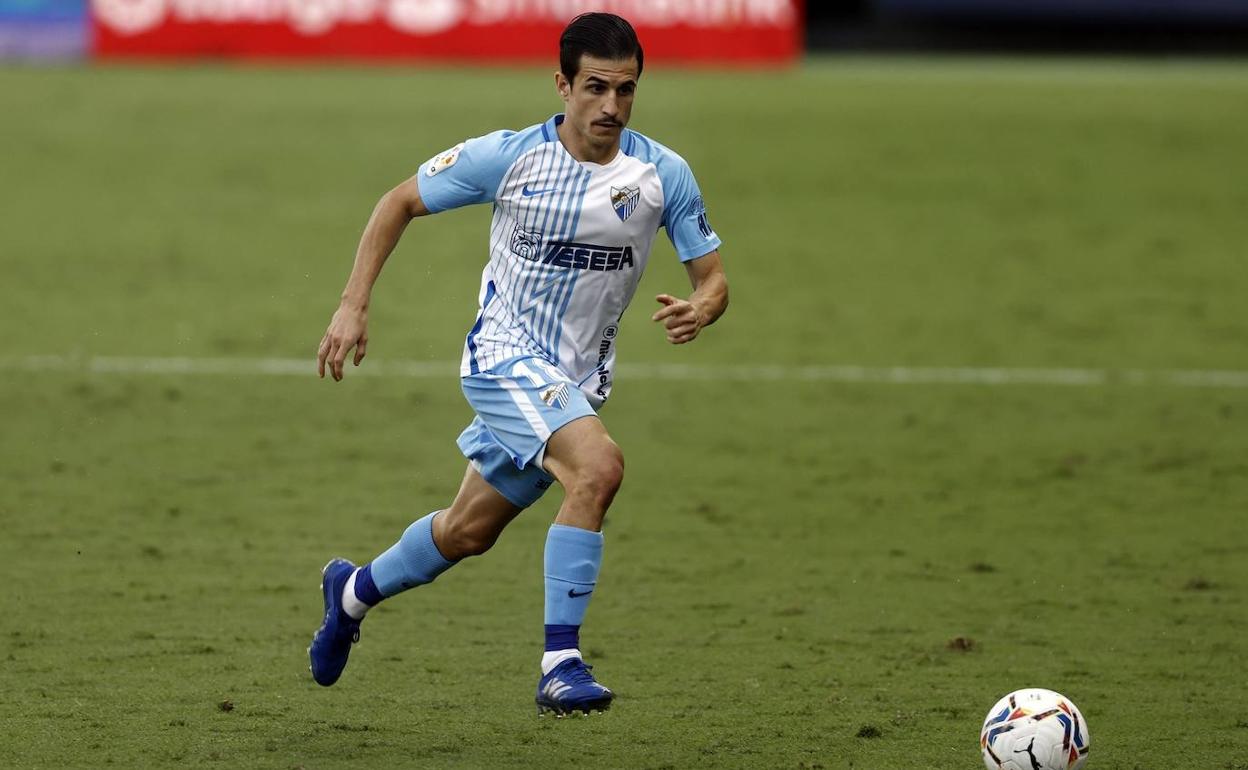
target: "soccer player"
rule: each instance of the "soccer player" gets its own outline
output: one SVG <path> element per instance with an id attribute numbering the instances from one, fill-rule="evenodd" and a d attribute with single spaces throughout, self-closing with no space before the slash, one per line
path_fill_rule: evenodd
<path id="1" fill-rule="evenodd" d="M 698 187 L 686 161 L 667 148 L 627 127 L 643 65 L 643 51 L 629 22 L 609 13 L 589 13 L 576 17 L 562 33 L 555 84 L 566 111 L 522 131 L 501 130 L 460 143 L 422 164 L 415 175 L 382 197 L 364 231 L 349 280 L 318 351 L 318 373 L 341 381 L 349 351 L 357 367 L 366 355 L 369 295 L 385 261 L 412 218 L 476 203 L 493 203 L 488 262 L 483 271 L 477 319 L 466 336 L 461 368 L 462 389 L 476 416 L 457 441 L 469 464 L 454 502 L 414 522 L 392 546 L 363 567 L 335 558 L 323 569 L 324 621 L 308 648 L 314 680 L 327 687 L 339 679 L 366 612 L 384 599 L 429 582 L 461 560 L 487 551 L 511 521 L 558 480 L 565 496 L 544 545 L 545 645 L 536 697 L 539 713 L 565 714 L 607 709 L 614 694 L 594 680 L 579 651 L 579 629 L 596 586 L 603 549 L 602 522 L 623 478 L 623 456 L 596 414 L 611 393 L 619 319 L 635 292 L 659 227 L 665 229 L 694 287 L 687 299 L 660 293 L 653 320 L 662 324 L 670 344 L 687 344 L 726 310 L 728 288 L 717 251 L 721 241 L 709 224 Z"/>

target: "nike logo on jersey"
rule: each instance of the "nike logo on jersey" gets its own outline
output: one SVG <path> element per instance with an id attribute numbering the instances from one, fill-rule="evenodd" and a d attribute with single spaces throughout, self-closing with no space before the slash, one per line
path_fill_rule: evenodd
<path id="1" fill-rule="evenodd" d="M 531 190 L 527 183 L 522 187 L 522 196 L 527 197 L 541 195 L 557 191 L 557 187 L 548 188 L 536 190 Z"/>
<path id="2" fill-rule="evenodd" d="M 569 598 L 577 598 L 588 595 L 592 593 L 593 589 L 583 592 L 577 592 L 573 589 L 569 589 L 567 594 Z"/>

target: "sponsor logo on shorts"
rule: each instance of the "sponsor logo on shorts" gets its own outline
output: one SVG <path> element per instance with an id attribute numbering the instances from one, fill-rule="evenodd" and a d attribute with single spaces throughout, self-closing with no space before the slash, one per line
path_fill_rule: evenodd
<path id="1" fill-rule="evenodd" d="M 631 246 L 604 246 L 584 243 L 552 241 L 547 246 L 539 261 L 537 254 L 524 258 L 544 264 L 572 269 L 596 271 L 615 271 L 636 266 Z"/>

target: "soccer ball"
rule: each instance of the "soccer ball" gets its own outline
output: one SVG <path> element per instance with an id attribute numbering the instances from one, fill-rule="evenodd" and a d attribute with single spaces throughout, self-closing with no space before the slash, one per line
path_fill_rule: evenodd
<path id="1" fill-rule="evenodd" d="M 980 742 L 984 763 L 989 770 L 1079 770 L 1086 761 L 1090 746 L 1090 735 L 1082 714 L 1071 701 L 1057 692 L 1038 688 L 1029 688 L 1013 692 L 1000 699 L 987 714 L 981 732 Z"/>

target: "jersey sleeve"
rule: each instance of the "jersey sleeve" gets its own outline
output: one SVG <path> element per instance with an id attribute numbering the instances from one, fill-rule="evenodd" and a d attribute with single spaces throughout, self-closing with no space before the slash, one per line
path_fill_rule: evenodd
<path id="1" fill-rule="evenodd" d="M 462 142 L 435 156 L 421 165 L 416 175 L 421 198 L 427 209 L 434 213 L 467 205 L 492 201 L 504 174 L 514 160 L 507 141 L 516 132 L 508 131 L 496 132 Z"/>
<path id="2" fill-rule="evenodd" d="M 710 226 L 702 196 L 691 170 L 684 160 L 677 158 L 677 162 L 667 163 L 659 168 L 664 191 L 664 208 L 661 223 L 665 228 L 680 260 L 684 262 L 703 256 L 719 248 L 721 240 Z"/>

